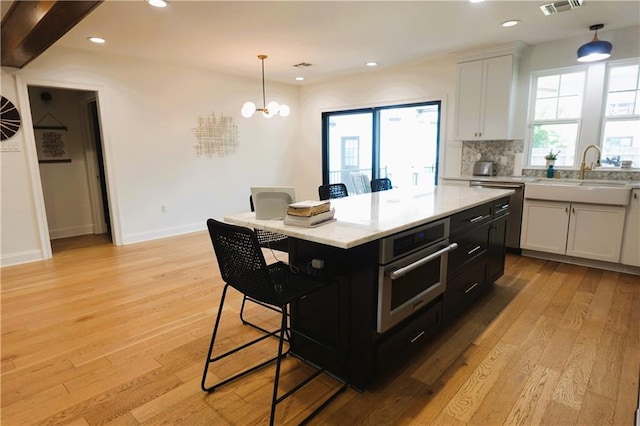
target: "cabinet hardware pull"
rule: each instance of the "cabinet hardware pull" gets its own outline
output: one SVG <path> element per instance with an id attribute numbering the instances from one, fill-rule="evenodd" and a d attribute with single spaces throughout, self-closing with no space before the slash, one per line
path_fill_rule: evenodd
<path id="1" fill-rule="evenodd" d="M 419 334 L 410 340 L 410 343 L 414 343 L 416 341 L 421 337 L 424 335 L 425 331 L 421 331 Z"/>
<path id="2" fill-rule="evenodd" d="M 565 207 L 565 213 L 568 213 L 569 212 L 568 207 Z"/>
<path id="3" fill-rule="evenodd" d="M 637 199 L 638 198 L 638 194 L 636 193 L 633 194 L 634 199 Z"/>
<path id="4" fill-rule="evenodd" d="M 485 217 L 481 215 L 482 216 L 478 216 L 474 218 L 470 219 L 469 220 L 470 223 L 474 223 L 478 221 L 483 219 Z"/>
<path id="5" fill-rule="evenodd" d="M 468 255 L 470 255 L 479 250 L 480 248 L 481 250 L 481 245 L 480 247 L 479 245 L 467 252 Z"/>
<path id="6" fill-rule="evenodd" d="M 451 243 L 450 245 L 410 264 L 394 271 L 389 274 L 389 277 L 393 280 L 397 279 L 414 270 L 435 259 L 439 257 L 450 251 L 454 250 L 458 248 L 458 243 Z"/>
<path id="7" fill-rule="evenodd" d="M 575 214 L 575 208 L 572 208 L 572 213 Z"/>
<path id="8" fill-rule="evenodd" d="M 467 294 L 479 285 L 479 282 L 475 282 L 472 286 L 464 291 L 465 294 Z"/>

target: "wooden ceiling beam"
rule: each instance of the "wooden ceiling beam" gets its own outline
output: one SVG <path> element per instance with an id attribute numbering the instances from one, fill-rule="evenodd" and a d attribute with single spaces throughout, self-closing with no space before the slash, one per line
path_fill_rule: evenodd
<path id="1" fill-rule="evenodd" d="M 22 68 L 42 53 L 99 5 L 103 0 L 97 1 L 15 1 L 3 19 L 1 25 L 0 64 L 4 66 Z"/>

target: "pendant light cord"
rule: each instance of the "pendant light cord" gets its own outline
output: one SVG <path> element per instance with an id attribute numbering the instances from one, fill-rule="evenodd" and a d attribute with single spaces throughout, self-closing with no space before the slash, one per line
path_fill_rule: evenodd
<path id="1" fill-rule="evenodd" d="M 266 109 L 266 104 L 265 87 L 264 68 L 264 61 L 265 57 L 263 57 L 261 58 L 262 66 L 262 85 L 263 105 L 263 112 L 268 113 Z"/>

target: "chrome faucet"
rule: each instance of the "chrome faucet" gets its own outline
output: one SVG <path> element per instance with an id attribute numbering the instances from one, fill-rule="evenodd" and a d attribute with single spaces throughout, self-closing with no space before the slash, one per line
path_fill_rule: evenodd
<path id="1" fill-rule="evenodd" d="M 583 152 L 582 160 L 579 172 L 579 179 L 584 179 L 585 171 L 593 170 L 593 162 L 590 166 L 586 166 L 586 155 L 590 148 L 594 148 L 597 152 L 597 157 L 596 166 L 600 168 L 601 152 L 599 147 L 595 145 L 588 145 Z"/>

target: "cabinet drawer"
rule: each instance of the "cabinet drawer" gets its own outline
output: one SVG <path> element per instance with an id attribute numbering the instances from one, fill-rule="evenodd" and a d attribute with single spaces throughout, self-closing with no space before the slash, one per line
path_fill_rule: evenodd
<path id="1" fill-rule="evenodd" d="M 473 265 L 468 268 L 456 277 L 452 279 L 448 280 L 447 287 L 443 300 L 444 321 L 449 321 L 462 311 L 480 295 L 487 288 L 486 281 L 486 269 L 487 267 L 486 256 L 474 262 Z"/>
<path id="2" fill-rule="evenodd" d="M 485 253 L 488 248 L 488 225 L 483 225 L 451 239 L 450 241 L 458 243 L 458 248 L 448 253 L 447 270 L 449 276 L 455 275 L 463 269 L 469 262 Z"/>
<path id="3" fill-rule="evenodd" d="M 474 226 L 485 223 L 491 219 L 493 203 L 486 203 L 486 204 L 469 209 L 451 216 L 450 223 L 450 236 L 454 236 L 462 233 Z"/>
<path id="4" fill-rule="evenodd" d="M 426 308 L 419 314 L 398 329 L 382 342 L 377 346 L 376 367 L 378 374 L 385 374 L 404 364 L 406 360 L 421 348 L 428 341 L 430 337 L 440 331 L 442 320 L 442 303 L 439 299 L 437 302 Z"/>

